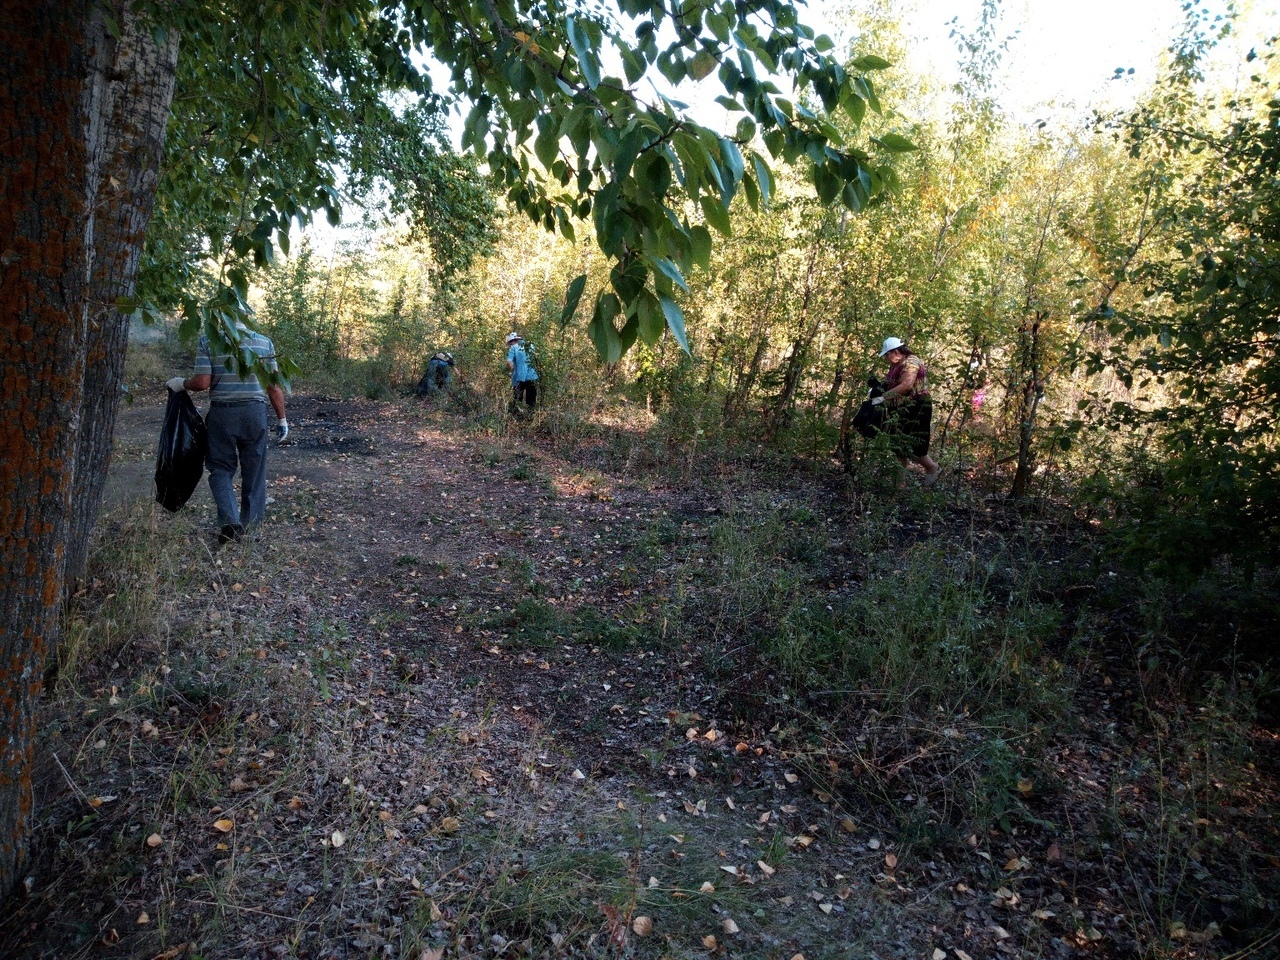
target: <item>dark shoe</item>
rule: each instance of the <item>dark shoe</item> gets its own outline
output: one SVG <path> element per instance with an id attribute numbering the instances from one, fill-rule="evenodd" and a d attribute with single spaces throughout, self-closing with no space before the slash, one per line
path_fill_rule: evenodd
<path id="1" fill-rule="evenodd" d="M 238 524 L 229 524 L 223 526 L 219 532 L 217 539 L 219 546 L 230 542 L 237 542 L 241 540 L 244 534 L 244 528 Z"/>

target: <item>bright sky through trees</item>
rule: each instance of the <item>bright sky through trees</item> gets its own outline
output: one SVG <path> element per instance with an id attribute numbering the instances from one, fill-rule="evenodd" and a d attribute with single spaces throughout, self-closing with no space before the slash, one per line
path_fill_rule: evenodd
<path id="1" fill-rule="evenodd" d="M 1157 77 L 1162 57 L 1182 25 L 1182 0 L 1003 0 L 999 37 L 1009 39 L 994 81 L 997 99 L 1012 118 L 1027 123 L 1042 119 L 1073 126 L 1096 109 L 1127 108 Z M 960 54 L 951 30 L 972 34 L 980 20 L 983 0 L 901 0 L 896 6 L 911 46 L 907 66 L 913 73 L 934 75 L 947 87 L 957 79 Z M 1238 0 L 1243 21 L 1239 39 L 1222 45 L 1217 59 L 1223 64 L 1239 65 L 1250 44 L 1280 21 L 1280 0 Z M 844 45 L 850 40 L 856 10 L 867 7 L 873 0 L 811 0 L 801 11 L 800 19 Z M 732 130 L 737 120 L 713 102 L 720 89 L 713 79 L 666 93 L 690 104 L 694 117 L 715 129 Z M 322 222 L 307 230 L 322 252 L 331 249 L 335 233 Z M 448 72 L 441 67 L 433 72 L 441 90 L 448 86 Z M 459 141 L 463 111 L 454 115 L 453 140 Z M 1210 9 L 1225 8 L 1225 0 L 1205 0 Z M 348 211 L 347 224 L 358 219 Z M 1126 72 L 1117 79 L 1117 68 Z"/>

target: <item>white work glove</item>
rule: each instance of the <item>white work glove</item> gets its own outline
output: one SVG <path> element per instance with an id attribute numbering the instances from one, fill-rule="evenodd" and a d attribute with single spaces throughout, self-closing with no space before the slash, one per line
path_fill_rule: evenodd
<path id="1" fill-rule="evenodd" d="M 284 442 L 288 435 L 289 431 L 289 425 L 286 418 L 280 418 L 277 422 L 276 428 L 277 442 Z"/>
<path id="2" fill-rule="evenodd" d="M 185 391 L 185 378 L 179 376 L 170 379 L 166 383 L 167 389 L 175 393 Z"/>
<path id="3" fill-rule="evenodd" d="M 879 406 L 885 402 L 885 398 L 882 396 L 878 396 L 871 399 L 870 402 L 872 406 Z"/>

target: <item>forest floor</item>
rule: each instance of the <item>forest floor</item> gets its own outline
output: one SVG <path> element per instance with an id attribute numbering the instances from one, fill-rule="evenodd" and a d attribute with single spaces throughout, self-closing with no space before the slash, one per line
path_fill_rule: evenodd
<path id="1" fill-rule="evenodd" d="M 643 463 L 619 456 L 605 433 L 558 452 L 532 423 L 494 433 L 418 403 L 294 397 L 290 443 L 270 451 L 270 519 L 251 539 L 217 548 L 207 485 L 174 517 L 152 504 L 152 453 L 163 409 L 157 396 L 123 410 L 100 556 L 67 625 L 83 646 L 68 653 L 43 706 L 37 810 L 40 853 L 28 894 L 0 917 L 0 954 L 10 957 L 403 958 L 558 956 L 805 958 L 928 958 L 1276 955 L 1275 922 L 1259 915 L 1277 902 L 1277 738 L 1274 726 L 1248 724 L 1242 762 L 1212 811 L 1195 808 L 1189 826 L 1165 816 L 1177 793 L 1149 789 L 1166 745 L 1148 707 L 1160 695 L 1127 657 L 1095 648 L 1076 658 L 1070 724 L 1046 734 L 1036 782 L 1016 778 L 986 827 L 945 831 L 928 815 L 911 830 L 913 770 L 948 740 L 999 736 L 947 716 L 900 754 L 837 754 L 803 721 L 813 707 L 788 698 L 743 640 L 714 630 L 724 608 L 698 603 L 696 570 L 718 564 L 716 523 L 766 513 L 807 532 L 807 590 L 845 596 L 876 570 L 892 575 L 894 555 L 865 556 L 853 531 L 870 515 L 836 468 L 775 469 L 743 460 L 702 461 L 684 449 Z M 1024 521 L 995 499 L 960 494 L 954 479 L 927 493 L 912 489 L 874 512 L 897 544 L 1010 534 Z M 964 806 L 969 771 L 941 764 L 931 795 Z M 127 591 L 151 591 L 151 601 L 111 612 Z"/>

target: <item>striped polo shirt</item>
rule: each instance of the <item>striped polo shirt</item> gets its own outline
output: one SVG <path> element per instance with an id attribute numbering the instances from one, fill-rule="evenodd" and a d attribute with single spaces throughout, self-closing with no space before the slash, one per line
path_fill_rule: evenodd
<path id="1" fill-rule="evenodd" d="M 211 376 L 211 401 L 221 403 L 258 402 L 266 403 L 267 396 L 257 377 L 250 373 L 243 380 L 236 373 L 236 355 L 230 352 L 212 353 L 209 338 L 202 335 L 198 341 L 194 372 L 196 376 L 207 374 Z M 238 323 L 237 328 L 240 335 L 239 347 L 246 356 L 251 353 L 262 360 L 264 369 L 271 372 L 278 371 L 275 346 L 269 338 Z"/>

